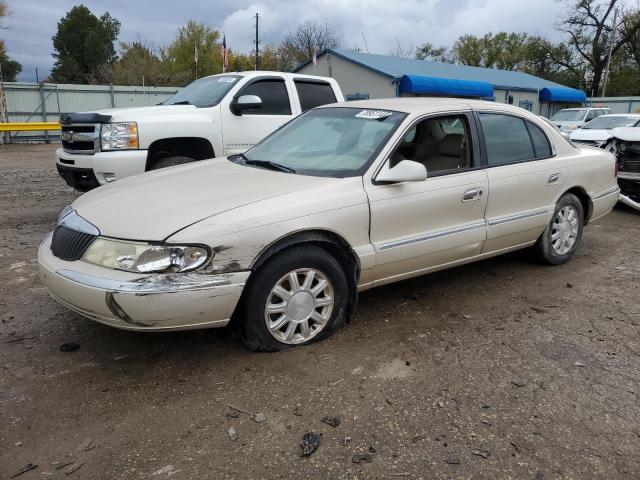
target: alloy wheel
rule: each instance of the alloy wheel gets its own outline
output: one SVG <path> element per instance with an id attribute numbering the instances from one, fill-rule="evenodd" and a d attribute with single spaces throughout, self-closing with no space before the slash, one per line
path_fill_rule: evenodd
<path id="1" fill-rule="evenodd" d="M 320 333 L 330 320 L 334 305 L 334 294 L 333 287 L 328 277 L 318 270 L 310 268 L 302 268 L 291 271 L 279 279 L 269 293 L 265 306 L 264 317 L 268 331 L 278 341 L 287 344 L 300 344 L 308 341 Z"/>

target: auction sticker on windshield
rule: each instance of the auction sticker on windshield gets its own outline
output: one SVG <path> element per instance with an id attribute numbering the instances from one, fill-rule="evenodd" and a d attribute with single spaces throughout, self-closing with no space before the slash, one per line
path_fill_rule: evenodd
<path id="1" fill-rule="evenodd" d="M 219 82 L 232 83 L 236 81 L 236 78 L 234 77 L 222 77 L 217 80 Z"/>
<path id="2" fill-rule="evenodd" d="M 376 119 L 376 120 L 385 118 L 391 116 L 393 112 L 381 110 L 363 110 L 354 116 L 360 118 L 372 119 Z"/>

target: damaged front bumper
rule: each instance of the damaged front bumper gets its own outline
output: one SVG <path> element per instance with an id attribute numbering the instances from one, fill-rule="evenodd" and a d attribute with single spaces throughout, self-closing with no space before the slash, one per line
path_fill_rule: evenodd
<path id="1" fill-rule="evenodd" d="M 640 211 L 640 173 L 630 172 L 618 172 L 618 182 L 621 192 L 619 201 L 624 204 L 639 211 Z"/>
<path id="2" fill-rule="evenodd" d="M 206 275 L 195 273 L 173 274 L 136 274 L 109 269 L 79 261 L 64 261 L 54 256 L 50 250 L 51 238 L 50 234 L 41 244 L 38 254 L 40 277 L 54 299 L 71 310 L 95 321 L 126 330 L 153 331 L 179 330 L 222 327 L 228 323 L 237 305 L 250 271 L 215 275 Z"/>

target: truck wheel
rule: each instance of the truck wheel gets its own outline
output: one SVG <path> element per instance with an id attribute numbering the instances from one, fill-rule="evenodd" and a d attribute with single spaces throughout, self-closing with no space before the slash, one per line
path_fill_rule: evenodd
<path id="1" fill-rule="evenodd" d="M 242 339 L 247 347 L 254 351 L 277 351 L 296 346 L 307 345 L 321 340 L 333 334 L 339 326 L 345 323 L 349 289 L 346 276 L 338 261 L 325 250 L 315 245 L 301 245 L 292 247 L 280 252 L 254 273 L 245 293 L 241 322 L 238 326 Z"/>
<path id="2" fill-rule="evenodd" d="M 538 258 L 545 263 L 553 265 L 559 265 L 565 263 L 571 259 L 574 255 L 581 237 L 584 223 L 584 210 L 581 202 L 575 195 L 567 193 L 562 196 L 558 201 L 552 218 L 547 227 L 536 243 L 535 248 Z"/>
<path id="3" fill-rule="evenodd" d="M 196 160 L 192 158 L 183 156 L 168 156 L 161 159 L 157 161 L 151 166 L 150 170 L 157 170 L 163 168 L 190 163 Z"/>

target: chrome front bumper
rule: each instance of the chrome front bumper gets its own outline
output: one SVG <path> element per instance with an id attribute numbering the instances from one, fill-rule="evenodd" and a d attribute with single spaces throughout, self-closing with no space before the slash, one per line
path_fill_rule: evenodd
<path id="1" fill-rule="evenodd" d="M 59 259 L 52 254 L 50 247 L 52 237 L 48 236 L 41 245 L 38 254 L 40 277 L 53 299 L 70 309 L 92 320 L 125 330 L 152 331 L 179 330 L 221 327 L 228 323 L 237 305 L 250 272 L 241 272 L 218 275 L 202 275 L 197 273 L 140 275 L 105 268 L 78 261 L 70 262 Z"/>

